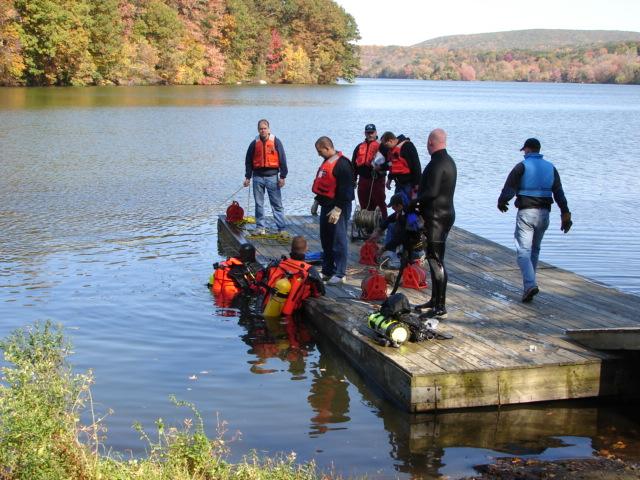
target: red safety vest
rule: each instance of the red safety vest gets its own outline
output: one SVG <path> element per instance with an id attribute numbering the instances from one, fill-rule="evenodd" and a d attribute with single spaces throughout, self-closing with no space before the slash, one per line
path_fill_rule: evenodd
<path id="1" fill-rule="evenodd" d="M 402 157 L 400 152 L 402 147 L 408 140 L 404 140 L 396 145 L 390 152 L 390 171 L 392 175 L 397 175 L 410 174 L 411 172 L 408 162 L 404 157 Z"/>
<path id="2" fill-rule="evenodd" d="M 332 199 L 335 197 L 337 186 L 337 180 L 333 173 L 335 167 L 339 158 L 342 157 L 342 152 L 337 152 L 336 154 L 323 162 L 317 172 L 312 188 L 313 193 Z"/>
<path id="3" fill-rule="evenodd" d="M 368 143 L 366 141 L 361 143 L 358 148 L 357 155 L 355 159 L 355 163 L 357 167 L 364 166 L 370 167 L 375 156 L 379 149 L 380 143 L 374 140 Z"/>
<path id="4" fill-rule="evenodd" d="M 301 307 L 303 300 L 311 296 L 311 286 L 307 281 L 312 265 L 300 260 L 294 260 L 290 258 L 285 258 L 276 265 L 269 268 L 267 274 L 267 285 L 272 289 L 278 280 L 286 276 L 291 284 L 291 289 L 281 311 L 282 315 L 290 315 Z M 269 301 L 270 293 L 265 296 L 264 305 Z"/>
<path id="5" fill-rule="evenodd" d="M 267 140 L 263 142 L 260 137 L 256 137 L 254 153 L 252 162 L 254 169 L 263 168 L 279 168 L 280 164 L 278 152 L 275 145 L 275 136 L 270 135 Z"/>
<path id="6" fill-rule="evenodd" d="M 212 287 L 213 293 L 217 295 L 222 294 L 226 297 L 234 297 L 240 290 L 240 289 L 233 279 L 228 275 L 233 266 L 241 266 L 245 264 L 242 261 L 234 257 L 230 257 L 225 261 L 219 263 L 215 271 Z"/>

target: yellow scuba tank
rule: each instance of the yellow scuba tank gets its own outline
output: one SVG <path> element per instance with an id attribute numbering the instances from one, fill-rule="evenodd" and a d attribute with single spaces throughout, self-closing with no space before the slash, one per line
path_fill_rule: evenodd
<path id="1" fill-rule="evenodd" d="M 285 276 L 276 281 L 274 286 L 275 292 L 272 293 L 264 309 L 263 314 L 264 317 L 278 317 L 280 316 L 284 305 L 287 300 L 291 287 L 290 281 Z"/>
<path id="2" fill-rule="evenodd" d="M 379 313 L 374 313 L 368 316 L 368 326 L 395 346 L 401 345 L 409 339 L 411 333 L 408 327 L 403 323 L 398 321 L 392 317 L 388 318 Z"/>

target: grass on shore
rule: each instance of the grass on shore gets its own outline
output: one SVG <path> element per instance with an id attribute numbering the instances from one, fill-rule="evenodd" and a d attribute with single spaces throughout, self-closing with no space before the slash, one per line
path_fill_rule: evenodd
<path id="1" fill-rule="evenodd" d="M 172 399 L 176 406 L 190 408 L 192 417 L 179 426 L 166 426 L 161 418 L 157 420 L 154 434 L 148 434 L 140 424 L 134 426 L 146 443 L 147 456 L 139 459 L 123 459 L 116 455 L 104 453 L 104 419 L 95 417 L 91 392 L 93 373 L 75 374 L 67 360 L 71 347 L 63 334 L 61 326 L 46 322 L 17 330 L 0 343 L 7 366 L 3 367 L 0 388 L 0 480 L 166 480 L 263 479 L 267 480 L 314 479 L 323 477 L 313 463 L 296 464 L 294 454 L 272 458 L 259 457 L 255 454 L 234 465 L 224 460 L 229 450 L 219 429 L 217 438 L 209 438 L 205 432 L 203 419 L 193 404 Z M 82 424 L 81 416 L 92 418 L 91 424 Z"/>

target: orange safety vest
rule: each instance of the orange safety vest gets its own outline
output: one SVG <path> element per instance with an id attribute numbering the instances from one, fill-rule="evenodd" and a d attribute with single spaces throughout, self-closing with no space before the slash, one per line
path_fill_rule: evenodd
<path id="1" fill-rule="evenodd" d="M 380 143 L 374 140 L 368 143 L 366 141 L 361 143 L 358 148 L 357 157 L 356 155 L 355 163 L 357 167 L 365 166 L 370 167 L 375 156 L 379 149 Z"/>
<path id="2" fill-rule="evenodd" d="M 290 315 L 301 307 L 302 301 L 311 295 L 311 287 L 307 282 L 312 265 L 300 260 L 294 260 L 290 258 L 284 258 L 277 264 L 269 268 L 267 275 L 267 283 L 269 290 L 264 300 L 264 305 L 266 305 L 270 298 L 272 290 L 278 280 L 286 276 L 289 280 L 291 284 L 291 289 L 281 311 L 282 315 Z"/>
<path id="3" fill-rule="evenodd" d="M 335 197 L 337 186 L 337 180 L 333 173 L 335 167 L 339 158 L 342 157 L 342 152 L 337 152 L 336 154 L 323 162 L 317 172 L 312 188 L 313 193 L 332 199 Z"/>
<path id="4" fill-rule="evenodd" d="M 267 140 L 263 142 L 260 137 L 256 137 L 252 163 L 254 169 L 263 168 L 279 168 L 280 164 L 278 152 L 275 145 L 275 135 L 270 135 Z"/>
<path id="5" fill-rule="evenodd" d="M 392 175 L 397 175 L 410 174 L 411 172 L 408 162 L 405 158 L 401 156 L 400 152 L 402 147 L 408 140 L 404 140 L 396 145 L 390 152 L 390 171 Z"/>
<path id="6" fill-rule="evenodd" d="M 213 293 L 217 295 L 221 294 L 228 298 L 234 296 L 240 292 L 240 288 L 233 279 L 228 275 L 233 266 L 241 266 L 245 264 L 242 261 L 234 257 L 230 257 L 225 261 L 219 263 L 215 271 L 212 287 Z"/>

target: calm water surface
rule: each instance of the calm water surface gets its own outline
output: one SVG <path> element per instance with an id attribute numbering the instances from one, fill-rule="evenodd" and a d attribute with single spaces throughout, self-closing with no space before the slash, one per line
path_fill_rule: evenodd
<path id="1" fill-rule="evenodd" d="M 225 421 L 235 460 L 253 449 L 270 453 L 295 451 L 301 461 L 311 459 L 342 474 L 408 478 L 471 474 L 471 466 L 499 455 L 514 454 L 543 458 L 590 456 L 623 440 L 626 448 L 617 452 L 632 459 L 640 458 L 637 414 L 622 407 L 589 403 L 544 405 L 415 416 L 400 412 L 369 385 L 323 339 L 302 327 L 260 322 L 217 307 L 204 285 L 218 253 L 215 219 L 222 201 L 242 185 L 244 154 L 260 117 L 267 117 L 286 148 L 291 172 L 283 195 L 287 214 L 305 214 L 310 204 L 309 185 L 319 161 L 312 146 L 317 136 L 328 135 L 350 156 L 366 122 L 413 138 L 426 165 L 426 138 L 431 128 L 442 127 L 449 132 L 449 151 L 458 163 L 457 225 L 511 247 L 515 213 L 500 214 L 494 206 L 506 174 L 521 157 L 518 150 L 525 137 L 540 137 L 544 154 L 558 166 L 575 222 L 570 235 L 561 235 L 557 209 L 543 245 L 542 259 L 633 294 L 640 294 L 640 178 L 639 174 L 640 86 L 467 83 L 362 80 L 353 85 L 319 87 L 169 87 L 57 89 L 0 89 L 0 336 L 36 320 L 51 319 L 64 324 L 76 348 L 71 360 L 79 370 L 94 369 L 96 380 L 94 395 L 100 411 L 114 410 L 107 419 L 109 447 L 122 452 L 144 453 L 144 445 L 130 426 L 136 420 L 151 428 L 157 416 L 178 422 L 188 414 L 170 405 L 169 394 L 195 403 L 207 418 L 210 431 L 215 432 L 216 412 Z M 246 204 L 246 190 L 236 198 Z"/>

